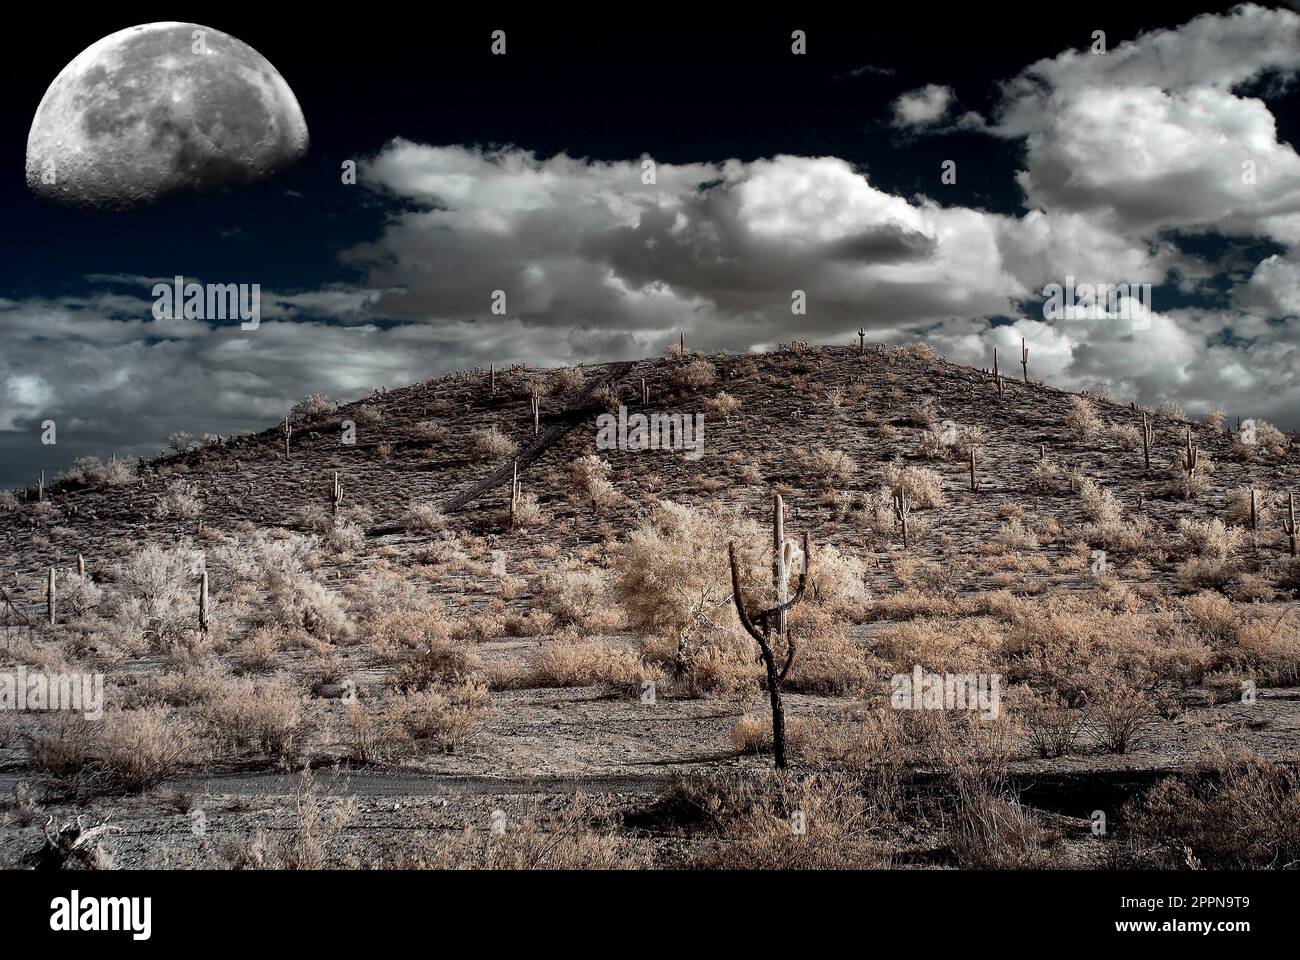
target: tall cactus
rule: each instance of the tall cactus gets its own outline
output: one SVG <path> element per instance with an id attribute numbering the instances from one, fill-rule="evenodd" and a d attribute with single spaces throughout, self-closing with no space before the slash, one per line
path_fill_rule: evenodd
<path id="1" fill-rule="evenodd" d="M 1145 411 L 1142 416 L 1142 436 L 1144 459 L 1146 469 L 1150 471 L 1150 452 L 1151 448 L 1154 444 L 1154 429 Z"/>
<path id="2" fill-rule="evenodd" d="M 1021 362 L 1023 374 L 1023 382 L 1028 385 L 1027 366 L 1028 358 L 1029 354 L 1026 343 L 1025 338 L 1022 337 L 1022 353 Z"/>
<path id="3" fill-rule="evenodd" d="M 54 626 L 56 622 L 56 601 L 57 597 L 56 578 L 56 573 L 55 569 L 52 565 L 48 570 L 47 589 L 47 616 L 49 625 Z"/>
<path id="4" fill-rule="evenodd" d="M 1184 450 L 1182 456 L 1181 465 L 1189 480 L 1194 476 L 1199 463 L 1199 448 L 1193 443 L 1190 427 L 1186 429 Z"/>
<path id="5" fill-rule="evenodd" d="M 739 566 L 734 541 L 728 543 L 728 550 L 734 603 L 742 626 L 758 644 L 765 668 L 772 715 L 774 765 L 778 770 L 786 767 L 785 727 L 781 688 L 795 659 L 798 645 L 786 626 L 786 613 L 804 599 L 811 563 L 810 543 L 807 533 L 803 534 L 802 558 L 792 544 L 784 539 L 782 498 L 778 495 L 774 499 L 773 536 L 774 557 L 773 568 L 777 591 L 777 602 L 775 606 L 752 615 L 747 611 L 740 582 Z M 772 641 L 772 632 L 775 627 L 778 641 L 784 641 L 786 652 L 784 663 L 778 671 Z M 802 562 L 794 597 L 788 597 L 790 566 Z"/>
<path id="6" fill-rule="evenodd" d="M 294 430 L 287 415 L 281 424 L 280 431 L 284 440 L 285 460 L 290 459 L 290 438 Z"/>
<path id="7" fill-rule="evenodd" d="M 911 510 L 905 490 L 901 489 L 893 494 L 893 509 L 896 520 L 901 528 L 904 549 L 909 548 L 908 525 L 908 520 Z"/>
<path id="8" fill-rule="evenodd" d="M 209 589 L 208 574 L 206 570 L 200 572 L 199 591 L 199 626 L 200 632 L 206 635 L 209 629 Z"/>
<path id="9" fill-rule="evenodd" d="M 1289 538 L 1290 544 L 1290 554 L 1293 558 L 1297 556 L 1297 531 L 1294 504 L 1294 493 L 1288 493 L 1288 520 L 1284 521 L 1284 529 Z"/>
<path id="10" fill-rule="evenodd" d="M 530 406 L 533 420 L 534 436 L 539 435 L 540 423 L 540 404 L 541 400 L 540 391 L 536 386 L 530 392 Z"/>
<path id="11" fill-rule="evenodd" d="M 862 325 L 857 332 L 859 339 L 859 354 L 861 355 L 865 354 L 865 328 Z"/>
<path id="12" fill-rule="evenodd" d="M 334 470 L 331 493 L 332 515 L 333 525 L 337 525 L 339 511 L 342 504 L 344 495 L 342 486 L 338 478 L 338 472 Z"/>
<path id="13" fill-rule="evenodd" d="M 974 444 L 969 448 L 969 480 L 971 492 L 978 492 L 980 485 L 976 477 L 976 454 Z"/>

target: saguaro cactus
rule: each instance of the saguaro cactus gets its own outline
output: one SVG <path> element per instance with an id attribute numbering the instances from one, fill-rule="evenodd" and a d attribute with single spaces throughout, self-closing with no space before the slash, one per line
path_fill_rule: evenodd
<path id="1" fill-rule="evenodd" d="M 786 628 L 786 613 L 804 599 L 811 562 L 811 552 L 807 533 L 803 533 L 802 566 L 794 596 L 787 598 L 790 567 L 800 559 L 793 545 L 783 539 L 783 503 L 779 495 L 774 498 L 773 542 L 774 548 L 773 566 L 777 589 L 777 605 L 752 615 L 747 611 L 740 582 L 739 566 L 733 541 L 728 544 L 734 603 L 742 626 L 758 644 L 765 669 L 772 714 L 774 766 L 783 770 L 786 766 L 784 715 L 781 687 L 795 659 L 798 645 Z M 786 650 L 784 663 L 778 671 L 771 637 L 775 627 L 778 640 L 784 641 Z"/>
<path id="2" fill-rule="evenodd" d="M 649 406 L 649 389 L 645 378 L 641 377 L 641 402 L 642 406 Z"/>
<path id="3" fill-rule="evenodd" d="M 1297 531 L 1294 504 L 1294 493 L 1288 493 L 1288 518 L 1284 523 L 1284 529 L 1289 538 L 1290 544 L 1290 553 L 1292 557 L 1297 557 Z"/>
<path id="4" fill-rule="evenodd" d="M 995 382 L 1000 380 L 997 348 L 995 347 L 993 351 L 993 366 L 992 375 Z"/>
<path id="5" fill-rule="evenodd" d="M 517 510 L 519 501 L 521 494 L 521 487 L 518 478 L 518 463 L 515 459 L 513 467 L 513 473 L 511 493 L 509 508 L 509 527 L 513 531 L 515 527 Z"/>
<path id="6" fill-rule="evenodd" d="M 337 525 L 338 516 L 339 510 L 343 501 L 343 489 L 338 477 L 338 472 L 334 470 L 331 493 L 332 515 L 333 524 Z"/>
<path id="7" fill-rule="evenodd" d="M 207 634 L 209 627 L 209 587 L 208 574 L 205 570 L 200 573 L 198 602 L 199 606 L 199 628 L 202 634 Z"/>
<path id="8" fill-rule="evenodd" d="M 83 555 L 79 553 L 77 557 L 79 579 L 84 581 L 86 577 L 86 569 Z"/>
<path id="9" fill-rule="evenodd" d="M 535 387 L 530 392 L 530 406 L 533 419 L 534 435 L 538 436 L 540 427 L 540 402 L 541 398 L 539 389 Z"/>
<path id="10" fill-rule="evenodd" d="M 893 507 L 895 518 L 901 528 L 904 549 L 909 547 L 908 528 L 908 517 L 910 516 L 911 508 L 908 502 L 905 490 L 901 489 L 893 495 Z"/>
<path id="11" fill-rule="evenodd" d="M 38 502 L 42 502 L 44 498 L 45 476 L 45 472 L 42 468 L 38 481 L 38 496 L 37 498 Z"/>
<path id="12" fill-rule="evenodd" d="M 1199 460 L 1199 449 L 1193 442 L 1190 428 L 1187 428 L 1185 436 L 1185 444 L 1181 459 L 1181 465 L 1189 480 L 1195 475 Z"/>
<path id="13" fill-rule="evenodd" d="M 1258 529 L 1258 497 L 1257 490 L 1252 486 L 1249 490 L 1249 499 L 1250 524 L 1252 532 Z"/>
<path id="14" fill-rule="evenodd" d="M 1150 451 L 1151 447 L 1154 443 L 1154 429 L 1145 411 L 1142 416 L 1142 435 L 1144 459 L 1146 469 L 1150 471 Z"/>
<path id="15" fill-rule="evenodd" d="M 54 626 L 56 622 L 56 599 L 57 595 L 56 582 L 56 573 L 55 569 L 52 565 L 48 570 L 47 589 L 47 612 L 48 622 L 50 626 Z"/>
<path id="16" fill-rule="evenodd" d="M 971 446 L 969 452 L 969 474 L 970 490 L 976 493 L 979 489 L 979 483 L 976 478 L 976 454 L 974 446 Z"/>
<path id="17" fill-rule="evenodd" d="M 865 328 L 862 325 L 857 332 L 859 339 L 859 351 L 860 355 L 865 354 Z"/>
<path id="18" fill-rule="evenodd" d="M 996 377 L 996 387 L 999 399 L 1005 399 L 1005 378 L 999 374 Z"/>
<path id="19" fill-rule="evenodd" d="M 1021 362 L 1023 374 L 1023 382 L 1028 385 L 1027 368 L 1028 356 L 1029 354 L 1026 343 L 1025 338 L 1022 337 L 1022 353 Z"/>
<path id="20" fill-rule="evenodd" d="M 289 417 L 286 416 L 280 428 L 284 441 L 285 458 L 288 460 L 290 456 L 290 440 L 293 430 Z"/>
<path id="21" fill-rule="evenodd" d="M 495 363 L 490 364 L 490 393 L 495 395 L 496 391 L 496 376 Z"/>

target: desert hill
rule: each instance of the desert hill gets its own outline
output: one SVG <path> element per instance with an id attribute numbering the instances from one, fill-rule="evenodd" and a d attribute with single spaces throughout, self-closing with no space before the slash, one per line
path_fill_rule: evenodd
<path id="1" fill-rule="evenodd" d="M 91 727 L 44 715 L 0 716 L 0 771 L 29 797 L 13 804 L 1 849 L 15 857 L 34 844 L 33 808 L 114 810 L 149 838 L 203 803 L 208 823 L 233 844 L 262 824 L 295 830 L 287 769 L 336 767 L 326 791 L 348 795 L 348 824 L 318 842 L 325 862 L 529 863 L 562 822 L 574 863 L 705 864 L 809 857 L 812 865 L 1159 862 L 1188 845 L 1208 861 L 1240 866 L 1208 836 L 1165 837 L 1148 790 L 1183 790 L 1208 812 L 1227 797 L 1178 778 L 1217 757 L 1224 791 L 1280 784 L 1293 800 L 1300 731 L 1300 622 L 1288 498 L 1300 485 L 1295 438 L 1244 415 L 1190 422 L 1173 406 L 1145 412 L 1122 400 L 1060 392 L 1003 357 L 1000 375 L 947 362 L 925 346 L 791 344 L 765 354 L 670 357 L 556 370 L 513 368 L 460 372 L 342 405 L 311 396 L 261 434 L 174 440 L 176 452 L 145 462 L 82 463 L 61 478 L 0 503 L 0 599 L 8 668 L 104 672 L 109 714 Z M 787 537 L 810 536 L 812 589 L 790 619 L 800 646 L 786 683 L 794 773 L 771 781 L 764 678 L 732 611 L 725 543 L 739 543 L 747 591 L 769 597 L 772 497 L 781 495 Z M 920 666 L 932 672 L 999 676 L 1007 706 L 996 723 L 889 709 L 890 678 Z M 599 416 L 644 414 L 703 416 L 703 449 L 597 449 Z M 795 852 L 780 828 L 792 807 L 815 811 L 829 833 Z M 1123 849 L 1095 841 L 1084 818 L 1099 806 L 1132 827 Z M 225 863 L 255 854 L 181 841 L 169 863 Z M 155 862 L 159 853 L 142 839 L 120 845 L 129 862 Z M 863 809 L 889 816 L 893 840 L 860 825 Z M 200 629 L 198 571 L 208 571 L 207 629 Z M 488 824 L 498 810 L 510 824 L 496 853 Z M 272 865 L 294 865 L 292 847 L 255 853 Z M 56 569 L 54 625 L 46 609 L 49 569 Z M 168 812 L 167 789 L 191 798 Z"/>

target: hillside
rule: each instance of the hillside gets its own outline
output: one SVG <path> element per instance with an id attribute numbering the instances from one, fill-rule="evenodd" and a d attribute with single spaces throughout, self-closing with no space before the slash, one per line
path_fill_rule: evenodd
<path id="1" fill-rule="evenodd" d="M 1149 468 L 1142 439 L 1144 413 L 1126 402 L 1056 391 L 1002 358 L 1005 380 L 937 358 L 927 347 L 793 345 L 765 354 L 672 357 L 575 369 L 466 371 L 338 406 L 309 397 L 282 428 L 205 442 L 147 463 L 84 464 L 40 494 L 33 488 L 0 508 L 0 623 L 7 623 L 6 668 L 105 674 L 106 719 L 0 713 L 0 788 L 19 790 L 4 816 L 0 854 L 14 860 L 38 846 L 45 813 L 106 815 L 130 827 L 113 842 L 120 865 L 301 865 L 304 830 L 326 864 L 623 865 L 1181 865 L 1185 846 L 1208 865 L 1256 866 L 1263 853 L 1228 849 L 1209 827 L 1169 823 L 1162 804 L 1198 805 L 1208 819 L 1241 792 L 1271 791 L 1294 805 L 1300 729 L 1300 574 L 1284 524 L 1300 475 L 1295 438 L 1257 423 L 1188 422 L 1175 410 L 1150 411 Z M 746 592 L 768 602 L 773 494 L 782 496 L 786 537 L 811 540 L 810 590 L 789 617 L 799 647 L 784 685 L 792 770 L 775 776 L 762 668 L 732 609 L 725 544 L 737 541 Z M 939 673 L 997 675 L 1003 697 L 1000 715 L 890 709 L 891 678 L 920 668 Z M 618 409 L 704 417 L 703 452 L 597 449 L 597 417 Z M 1300 857 L 1294 817 L 1279 816 L 1260 843 Z M 302 821 L 303 796 L 334 813 L 336 829 Z M 208 630 L 199 630 L 198 574 L 209 575 Z M 55 625 L 46 622 L 49 568 L 57 568 Z M 907 546 L 892 498 L 908 494 Z M 1105 810 L 1111 832 L 1091 832 L 1093 810 Z M 521 492 L 509 520 L 515 465 Z M 786 829 L 796 809 L 807 832 Z"/>

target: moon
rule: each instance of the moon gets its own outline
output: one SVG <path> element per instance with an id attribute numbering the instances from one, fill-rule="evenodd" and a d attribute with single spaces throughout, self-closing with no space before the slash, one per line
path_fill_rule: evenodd
<path id="1" fill-rule="evenodd" d="M 191 23 L 159 22 L 131 27 L 102 38 L 73 59 L 49 86 L 35 114 L 27 143 L 26 180 L 35 195 L 62 205 L 90 209 L 123 210 L 152 204 L 166 195 L 258 182 L 292 165 L 306 153 L 310 138 L 299 102 L 279 72 L 253 48 L 220 30 Z"/>

